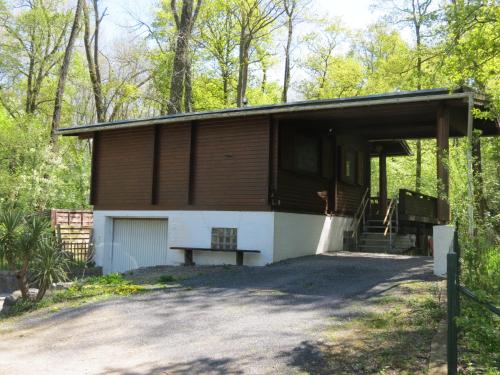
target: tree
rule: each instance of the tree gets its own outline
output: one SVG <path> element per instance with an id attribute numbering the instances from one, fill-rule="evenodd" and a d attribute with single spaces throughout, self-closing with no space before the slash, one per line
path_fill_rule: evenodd
<path id="1" fill-rule="evenodd" d="M 31 115 L 36 113 L 42 103 L 51 102 L 54 98 L 39 98 L 45 83 L 61 60 L 60 49 L 65 44 L 67 31 L 70 21 L 69 13 L 61 10 L 57 1 L 53 0 L 44 0 L 32 1 L 24 0 L 21 4 L 23 11 L 13 14 L 5 9 L 0 9 L 0 29 L 4 35 L 0 52 L 0 70 L 4 72 L 4 85 L 18 92 L 19 80 L 25 82 L 25 94 L 17 93 L 20 97 L 24 97 L 24 112 Z M 2 102 L 12 116 L 19 113 L 18 104 L 9 102 L 4 96 Z"/>
<path id="2" fill-rule="evenodd" d="M 235 12 L 235 16 L 238 22 L 240 34 L 239 41 L 238 68 L 238 78 L 236 100 L 236 105 L 240 108 L 243 104 L 248 84 L 248 80 L 250 60 L 250 50 L 253 44 L 256 41 L 270 34 L 274 29 L 272 26 L 284 11 L 279 5 L 278 1 L 268 0 L 238 0 Z"/>
<path id="3" fill-rule="evenodd" d="M 303 68 L 308 72 L 308 77 L 299 83 L 299 91 L 308 99 L 334 98 L 357 95 L 361 91 L 363 80 L 363 69 L 359 62 L 354 58 L 350 56 L 344 56 L 336 52 L 339 45 L 345 38 L 345 31 L 338 19 L 333 22 L 320 20 L 319 25 L 321 28 L 319 32 L 314 32 L 307 34 L 304 40 L 309 52 L 302 63 Z"/>
<path id="4" fill-rule="evenodd" d="M 288 92 L 290 84 L 291 74 L 291 55 L 295 24 L 299 21 L 300 12 L 310 3 L 310 1 L 294 0 L 283 0 L 283 4 L 285 19 L 286 17 L 285 23 L 287 31 L 287 36 L 285 50 L 285 61 L 284 72 L 283 87 L 281 99 L 282 102 L 286 103 L 288 99 Z"/>
<path id="5" fill-rule="evenodd" d="M 351 52 L 352 56 L 361 63 L 364 69 L 365 80 L 362 91 L 365 95 L 370 94 L 383 93 L 401 90 L 408 90 L 412 89 L 412 71 L 407 71 L 412 62 L 412 51 L 410 46 L 405 42 L 397 31 L 391 30 L 383 22 L 368 26 L 368 29 L 358 34 L 352 42 L 353 48 Z"/>
<path id="6" fill-rule="evenodd" d="M 226 0 L 216 0 L 207 4 L 201 14 L 200 25 L 200 34 L 197 42 L 201 49 L 201 53 L 206 53 L 209 61 L 214 61 L 215 69 L 221 79 L 223 106 L 228 107 L 230 103 L 229 99 L 230 95 L 231 84 L 234 77 L 237 64 L 237 58 L 235 54 L 238 43 L 237 22 L 235 16 L 235 2 Z M 206 69 L 211 69 L 211 65 L 205 64 Z"/>
<path id="7" fill-rule="evenodd" d="M 46 218 L 36 215 L 27 216 L 18 208 L 5 207 L 0 213 L 0 253 L 6 260 L 9 267 L 15 274 L 23 299 L 29 298 L 29 286 L 27 277 L 30 265 L 34 255 L 40 248 L 44 235 L 46 235 L 49 227 Z"/>
<path id="8" fill-rule="evenodd" d="M 189 50 L 189 45 L 195 21 L 198 15 L 202 0 L 196 0 L 196 6 L 193 0 L 182 0 L 181 13 L 179 16 L 176 0 L 171 0 L 171 10 L 174 17 L 177 33 L 170 90 L 170 95 L 169 102 L 167 107 L 170 114 L 180 112 L 183 95 L 185 96 L 185 102 L 190 108 L 191 97 L 191 68 Z"/>
<path id="9" fill-rule="evenodd" d="M 432 9 L 433 0 L 382 0 L 382 5 L 387 7 L 390 12 L 386 18 L 390 22 L 397 24 L 402 24 L 411 28 L 416 44 L 416 63 L 415 67 L 416 75 L 416 89 L 419 90 L 423 88 L 423 55 L 424 39 L 431 36 L 430 32 L 436 21 L 438 14 L 437 10 Z M 421 140 L 417 140 L 416 145 L 416 171 L 415 190 L 420 193 L 422 184 L 422 145 Z"/>
<path id="10" fill-rule="evenodd" d="M 83 8 L 84 0 L 78 0 L 75 11 L 75 15 L 68 42 L 65 51 L 63 60 L 60 71 L 56 93 L 51 126 L 51 142 L 56 145 L 57 141 L 57 137 L 55 132 L 59 128 L 61 116 L 62 99 L 63 97 L 66 79 L 69 69 L 73 47 L 79 28 L 80 16 Z"/>
<path id="11" fill-rule="evenodd" d="M 105 14 L 100 15 L 98 7 L 98 0 L 92 0 L 94 12 L 94 27 L 93 36 L 91 37 L 90 17 L 88 7 L 85 3 L 83 8 L 84 18 L 84 43 L 90 79 L 92 83 L 92 88 L 94 96 L 96 114 L 98 122 L 104 122 L 106 118 L 100 69 L 99 56 L 99 37 L 100 25 Z M 92 39 L 93 41 L 93 50 L 92 47 Z"/>

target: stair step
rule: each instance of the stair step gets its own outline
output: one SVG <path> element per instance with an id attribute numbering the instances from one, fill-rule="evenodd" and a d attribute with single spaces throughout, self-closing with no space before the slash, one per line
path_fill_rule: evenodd
<path id="1" fill-rule="evenodd" d="M 388 239 L 360 239 L 360 242 L 365 243 L 382 243 L 380 244 L 390 243 L 390 240 Z"/>

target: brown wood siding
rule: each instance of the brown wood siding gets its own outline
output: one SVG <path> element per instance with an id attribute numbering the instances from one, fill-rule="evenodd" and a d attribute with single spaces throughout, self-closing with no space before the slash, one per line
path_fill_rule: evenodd
<path id="1" fill-rule="evenodd" d="M 191 127 L 189 123 L 181 123 L 160 127 L 159 155 L 158 176 L 158 206 L 167 209 L 182 209 L 188 204 L 189 188 L 190 144 L 191 146 Z"/>
<path id="2" fill-rule="evenodd" d="M 113 130 L 100 132 L 96 166 L 96 200 L 95 209 L 142 210 L 271 210 L 268 202 L 270 123 L 267 117 L 256 117 L 247 119 L 232 119 L 208 122 L 170 124 L 156 127 L 126 130 Z M 152 169 L 156 163 L 156 172 Z"/>
<path id="3" fill-rule="evenodd" d="M 304 128 L 301 123 L 280 124 L 279 143 L 279 148 L 280 161 L 277 173 L 278 178 L 275 210 L 300 213 L 311 213 L 324 214 L 326 206 L 326 202 L 318 196 L 318 192 L 326 191 L 329 198 L 329 209 L 338 215 L 353 215 L 356 210 L 369 183 L 368 150 L 366 141 L 362 137 L 338 135 L 328 136 L 328 127 L 324 127 L 321 133 L 321 127 L 312 128 L 316 131 L 310 131 L 310 135 L 315 135 L 321 139 L 321 176 L 293 171 L 293 137 L 294 131 L 304 132 Z M 339 181 L 340 163 L 341 155 L 337 151 L 347 146 L 364 160 L 364 172 L 365 176 L 363 185 L 359 185 L 356 177 L 353 185 Z"/>
<path id="4" fill-rule="evenodd" d="M 278 173 L 278 195 L 279 205 L 275 209 L 292 212 L 300 212 L 324 214 L 326 205 L 325 201 L 318 196 L 317 192 L 328 190 L 329 183 L 327 179 L 294 173 L 286 170 L 280 169 Z"/>
<path id="5" fill-rule="evenodd" d="M 360 204 L 363 194 L 366 188 L 365 186 L 352 185 L 344 183 L 339 181 L 337 184 L 336 209 L 336 213 L 341 214 L 349 215 L 354 214 Z"/>
<path id="6" fill-rule="evenodd" d="M 207 209 L 235 209 L 254 210 L 269 209 L 268 198 L 269 150 L 270 120 L 266 117 L 257 117 L 257 118 L 203 122 L 198 123 L 196 127 L 196 152 L 193 181 L 193 205 Z"/>
<path id="7" fill-rule="evenodd" d="M 369 165 L 368 146 L 367 141 L 363 138 L 358 136 L 346 135 L 337 135 L 338 154 L 337 156 L 340 163 L 342 157 L 341 153 L 345 150 L 349 149 L 356 153 L 358 162 L 360 157 L 363 158 L 364 166 L 364 184 L 359 186 L 357 175 L 354 179 L 355 183 L 351 184 L 340 181 L 340 176 L 338 176 L 336 194 L 335 209 L 335 213 L 341 215 L 353 215 L 359 207 L 363 195 L 370 182 L 369 171 Z M 339 173 L 343 169 L 337 164 L 339 168 Z"/>
<path id="8" fill-rule="evenodd" d="M 144 129 L 103 131 L 99 136 L 99 148 L 97 168 L 97 197 L 96 208 L 105 207 L 109 209 L 131 209 L 135 207 L 142 207 L 151 204 L 153 156 L 154 140 L 154 127 Z"/>

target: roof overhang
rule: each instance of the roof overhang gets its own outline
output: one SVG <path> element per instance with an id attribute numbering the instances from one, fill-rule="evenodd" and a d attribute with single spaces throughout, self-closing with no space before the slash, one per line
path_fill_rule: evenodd
<path id="1" fill-rule="evenodd" d="M 405 140 L 374 140 L 369 142 L 369 148 L 370 156 L 378 156 L 382 154 L 386 156 L 409 156 L 412 154 L 410 148 L 408 144 Z"/>
<path id="2" fill-rule="evenodd" d="M 301 119 L 322 122 L 327 121 L 334 124 L 342 131 L 342 126 L 351 131 L 355 128 L 369 139 L 379 139 L 428 138 L 435 135 L 435 114 L 438 107 L 444 103 L 454 109 L 452 123 L 457 129 L 450 136 L 460 136 L 464 135 L 469 103 L 470 99 L 477 106 L 481 107 L 485 105 L 484 98 L 473 93 L 460 90 L 452 91 L 445 89 L 415 91 L 335 99 L 306 101 L 282 104 L 227 109 L 201 112 L 183 113 L 152 118 L 111 122 L 58 129 L 57 134 L 69 136 L 91 137 L 94 132 L 117 129 L 132 128 L 195 121 L 216 120 L 254 116 L 272 116 L 278 119 Z M 479 120 L 474 122 L 474 127 L 482 130 L 487 135 L 500 135 L 498 122 Z"/>

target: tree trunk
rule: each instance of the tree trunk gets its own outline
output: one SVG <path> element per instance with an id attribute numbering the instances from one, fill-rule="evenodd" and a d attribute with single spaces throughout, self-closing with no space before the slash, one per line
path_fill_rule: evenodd
<path id="1" fill-rule="evenodd" d="M 239 59 L 239 69 L 237 89 L 237 106 L 242 108 L 246 93 L 248 77 L 248 67 L 249 63 L 248 58 L 249 55 L 250 41 L 243 31 L 240 38 Z"/>
<path id="2" fill-rule="evenodd" d="M 181 110 L 182 99 L 186 94 L 185 90 L 186 86 L 185 79 L 190 69 L 189 54 L 189 43 L 192 31 L 202 0 L 198 0 L 194 10 L 193 5 L 194 0 L 183 0 L 182 4 L 181 17 L 178 17 L 175 0 L 171 0 L 171 7 L 177 29 L 177 36 L 170 90 L 170 96 L 167 108 L 169 114 L 179 113 Z M 191 83 L 189 78 L 189 86 L 187 95 L 190 97 L 185 98 L 185 103 L 189 103 L 188 107 L 191 107 Z"/>
<path id="3" fill-rule="evenodd" d="M 39 287 L 38 292 L 36 296 L 36 301 L 38 302 L 42 300 L 47 290 L 49 285 L 48 284 L 46 281 L 43 281 Z"/>
<path id="4" fill-rule="evenodd" d="M 188 56 L 186 63 L 185 79 L 184 86 L 184 111 L 187 112 L 191 112 L 192 110 L 192 72 L 191 68 L 192 64 L 191 57 Z"/>
<path id="5" fill-rule="evenodd" d="M 422 142 L 420 139 L 416 141 L 416 173 L 415 188 L 416 192 L 420 192 L 422 187 Z M 421 47 L 421 42 L 420 27 L 418 23 L 415 23 L 416 44 L 417 50 L 417 89 L 421 90 L 422 86 L 421 82 L 422 78 L 422 70 Z"/>
<path id="6" fill-rule="evenodd" d="M 286 104 L 288 97 L 288 92 L 290 81 L 290 60 L 291 46 L 293 34 L 293 21 L 291 16 L 289 14 L 288 23 L 288 29 L 287 42 L 285 50 L 285 65 L 284 78 L 282 96 L 282 102 Z"/>
<path id="7" fill-rule="evenodd" d="M 89 14 L 87 6 L 84 3 L 83 10 L 85 23 L 84 34 L 84 43 L 89 73 L 93 91 L 95 103 L 97 119 L 98 122 L 105 122 L 105 113 L 100 74 L 98 56 L 98 50 L 96 46 L 98 45 L 99 25 L 100 23 L 96 0 L 94 0 L 94 8 L 96 12 L 95 16 L 96 18 L 94 36 L 94 51 L 92 52 Z"/>
<path id="8" fill-rule="evenodd" d="M 84 0 L 78 0 L 73 23 L 70 35 L 64 56 L 63 61 L 59 75 L 58 85 L 57 87 L 51 126 L 51 141 L 53 145 L 57 145 L 57 137 L 55 133 L 59 127 L 60 123 L 62 102 L 63 94 L 64 94 L 65 82 L 69 69 L 72 51 L 79 27 L 80 17 Z"/>
<path id="9" fill-rule="evenodd" d="M 421 191 L 422 179 L 422 141 L 417 139 L 416 144 L 416 179 L 415 188 L 416 192 L 420 192 Z"/>
<path id="10" fill-rule="evenodd" d="M 29 288 L 27 280 L 27 275 L 29 263 L 27 260 L 24 260 L 21 269 L 16 273 L 16 277 L 21 294 L 23 299 L 27 299 L 29 296 Z"/>

